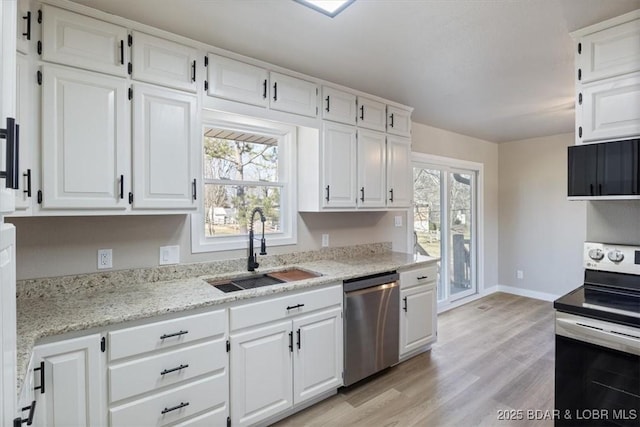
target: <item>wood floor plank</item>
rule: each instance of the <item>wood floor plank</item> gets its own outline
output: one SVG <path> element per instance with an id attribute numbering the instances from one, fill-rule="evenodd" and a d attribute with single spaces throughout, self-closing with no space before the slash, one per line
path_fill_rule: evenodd
<path id="1" fill-rule="evenodd" d="M 551 303 L 503 293 L 497 293 L 449 311 L 438 316 L 438 341 L 431 350 L 348 388 L 339 389 L 338 394 L 276 424 L 280 427 L 319 426 L 333 427 L 352 426 L 374 427 L 437 426 L 552 426 L 554 421 L 527 419 L 527 410 L 545 411 L 553 408 L 554 362 L 554 313 Z M 498 410 L 523 410 L 524 419 L 518 421 L 498 419 Z"/>

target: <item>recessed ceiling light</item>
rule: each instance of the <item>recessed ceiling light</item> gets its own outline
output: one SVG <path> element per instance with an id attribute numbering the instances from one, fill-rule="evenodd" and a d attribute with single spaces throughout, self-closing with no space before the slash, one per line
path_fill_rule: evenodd
<path id="1" fill-rule="evenodd" d="M 351 4 L 356 0 L 293 0 L 330 17 L 334 17 L 344 10 Z"/>

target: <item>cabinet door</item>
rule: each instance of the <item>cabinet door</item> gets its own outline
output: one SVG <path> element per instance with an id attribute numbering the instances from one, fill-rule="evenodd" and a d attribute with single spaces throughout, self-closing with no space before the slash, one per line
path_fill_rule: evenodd
<path id="1" fill-rule="evenodd" d="M 265 69 L 217 55 L 209 54 L 208 75 L 208 95 L 259 106 L 265 107 L 269 104 L 268 95 L 268 73 Z"/>
<path id="2" fill-rule="evenodd" d="M 275 110 L 313 117 L 317 116 L 317 104 L 318 86 L 314 83 L 277 73 L 271 71 L 270 78 L 272 88 L 270 102 L 270 107 Z"/>
<path id="3" fill-rule="evenodd" d="M 38 346 L 34 350 L 34 360 L 36 366 L 43 366 L 44 372 L 44 393 L 39 390 L 35 392 L 36 403 L 36 411 L 34 421 L 36 425 L 50 427 L 57 426 L 61 427 L 72 426 L 98 426 L 106 424 L 104 412 L 105 405 L 104 386 L 104 362 L 100 348 L 100 334 L 94 334 L 89 336 Z M 37 372 L 35 383 L 41 387 L 40 378 L 41 372 Z"/>
<path id="4" fill-rule="evenodd" d="M 425 346 L 435 341 L 436 335 L 436 316 L 437 312 L 436 301 L 436 288 L 434 283 L 430 285 L 420 286 L 401 291 L 400 350 L 400 356 L 409 352 Z"/>
<path id="5" fill-rule="evenodd" d="M 293 325 L 295 345 L 294 352 L 294 369 L 293 373 L 294 383 L 294 401 L 296 405 L 330 390 L 335 389 L 342 385 L 343 357 L 343 340 L 342 311 L 339 306 L 322 312 L 307 316 L 303 316 L 294 320 Z"/>
<path id="6" fill-rule="evenodd" d="M 128 36 L 126 28 L 44 4 L 42 8 L 43 17 L 42 36 L 43 47 L 42 52 L 43 60 L 90 70 L 97 71 L 123 77 L 127 76 L 126 40 Z"/>
<path id="7" fill-rule="evenodd" d="M 35 144 L 34 138 L 36 137 L 34 127 L 36 124 L 34 119 L 36 106 L 32 97 L 32 90 L 35 86 L 35 75 L 31 70 L 26 57 L 21 54 L 17 54 L 16 81 L 16 122 L 20 125 L 19 168 L 20 181 L 19 188 L 16 192 L 15 209 L 23 212 L 31 207 L 31 203 L 33 192 L 33 172 L 32 157 Z"/>
<path id="8" fill-rule="evenodd" d="M 582 91 L 583 98 L 582 115 L 582 124 L 583 128 L 582 137 L 582 142 L 628 138 L 640 135 L 640 73 L 631 76 L 611 79 L 584 85 Z"/>
<path id="9" fill-rule="evenodd" d="M 597 155 L 598 149 L 596 144 L 589 144 L 585 145 L 568 146 L 568 197 L 587 196 L 596 196 L 597 168 Z"/>
<path id="10" fill-rule="evenodd" d="M 322 87 L 322 118 L 324 119 L 351 125 L 356 125 L 356 96 L 352 94 L 325 86 Z"/>
<path id="11" fill-rule="evenodd" d="M 130 179 L 130 113 L 126 81 L 122 79 L 74 69 L 43 65 L 42 116 L 42 162 L 43 208 L 76 209 L 126 209 L 128 204 L 124 196 L 129 190 L 128 183 Z"/>
<path id="12" fill-rule="evenodd" d="M 323 169 L 322 185 L 323 189 L 323 208 L 347 208 L 356 206 L 356 174 L 357 162 L 356 153 L 357 149 L 356 134 L 356 129 L 350 126 L 327 123 L 323 123 L 322 147 Z"/>
<path id="13" fill-rule="evenodd" d="M 196 191 L 196 177 L 195 173 L 198 141 L 197 130 L 198 119 L 197 96 L 146 85 L 136 84 L 133 88 L 134 123 L 133 162 L 134 179 L 133 184 L 133 207 L 145 209 L 195 209 L 197 196 Z"/>
<path id="14" fill-rule="evenodd" d="M 581 69 L 583 83 L 636 71 L 640 70 L 640 18 L 626 23 L 590 34 L 580 39 L 581 47 L 581 52 L 578 57 L 579 65 Z"/>
<path id="15" fill-rule="evenodd" d="M 36 19 L 36 15 L 31 12 L 29 0 L 17 0 L 17 20 L 16 43 L 16 47 L 17 51 L 25 54 L 29 53 L 29 46 L 32 40 L 34 40 L 34 31 L 37 25 Z"/>
<path id="16" fill-rule="evenodd" d="M 411 135 L 411 111 L 406 110 L 391 106 L 387 106 L 387 132 L 391 134 L 408 137 L 412 136 Z"/>
<path id="17" fill-rule="evenodd" d="M 598 144 L 598 195 L 636 195 L 640 194 L 639 190 L 640 178 L 639 164 L 640 162 L 640 139 L 633 140 L 610 142 Z"/>
<path id="18" fill-rule="evenodd" d="M 197 51 L 193 48 L 167 40 L 134 31 L 132 35 L 132 79 L 152 83 L 192 92 L 197 91 L 196 80 L 197 63 L 196 58 Z"/>
<path id="19" fill-rule="evenodd" d="M 387 139 L 387 206 L 394 207 L 407 207 L 411 205 L 412 195 L 413 191 L 411 179 L 411 141 L 408 139 L 389 135 Z"/>
<path id="20" fill-rule="evenodd" d="M 230 379 L 231 423 L 235 426 L 245 426 L 255 424 L 292 406 L 293 398 L 292 375 L 292 344 L 293 337 L 291 321 L 284 321 L 267 326 L 254 328 L 243 333 L 231 334 L 230 339 L 231 344 L 230 359 Z"/>
<path id="21" fill-rule="evenodd" d="M 359 127 L 375 130 L 383 132 L 386 130 L 386 105 L 383 103 L 375 101 L 362 97 L 358 97 L 358 102 L 357 123 Z"/>
<path id="22" fill-rule="evenodd" d="M 384 207 L 386 200 L 385 166 L 386 164 L 386 150 L 385 135 L 382 133 L 360 129 L 358 130 L 357 151 L 357 162 L 358 176 L 357 180 L 358 198 L 358 207 Z"/>

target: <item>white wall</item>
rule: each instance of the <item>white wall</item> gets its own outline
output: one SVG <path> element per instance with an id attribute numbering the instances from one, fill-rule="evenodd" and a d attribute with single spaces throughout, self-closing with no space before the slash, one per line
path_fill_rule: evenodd
<path id="1" fill-rule="evenodd" d="M 500 225 L 499 248 L 499 284 L 521 290 L 553 295 L 561 295 L 579 286 L 583 277 L 582 250 L 586 235 L 586 201 L 567 201 L 567 147 L 574 144 L 574 133 L 551 136 L 499 144 L 499 217 Z M 523 270 L 524 279 L 516 279 L 516 270 Z"/>
<path id="2" fill-rule="evenodd" d="M 480 163 L 484 164 L 484 225 L 483 229 L 484 245 L 480 250 L 484 252 L 484 275 L 483 280 L 484 288 L 490 288 L 498 284 L 498 144 L 420 124 L 414 123 L 412 129 L 412 151 Z"/>
<path id="3" fill-rule="evenodd" d="M 621 200 L 617 201 L 598 201 L 588 202 L 587 207 L 587 241 L 621 244 L 636 245 L 640 246 L 640 200 Z"/>

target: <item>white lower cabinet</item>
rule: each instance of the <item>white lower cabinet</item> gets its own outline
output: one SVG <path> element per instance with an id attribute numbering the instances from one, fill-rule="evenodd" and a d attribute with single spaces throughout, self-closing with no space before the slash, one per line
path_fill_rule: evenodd
<path id="1" fill-rule="evenodd" d="M 34 378 L 36 407 L 34 418 L 34 426 L 56 426 L 60 427 L 75 426 L 102 426 L 107 423 L 104 413 L 104 357 L 100 350 L 100 334 L 95 334 L 34 347 Z"/>
<path id="2" fill-rule="evenodd" d="M 437 287 L 436 283 L 437 273 L 436 264 L 400 273 L 400 346 L 399 353 L 401 358 L 411 355 L 426 347 L 436 341 L 437 337 Z"/>
<path id="3" fill-rule="evenodd" d="M 299 404 L 337 388 L 342 385 L 343 358 L 342 349 L 342 285 L 335 286 L 241 305 L 230 309 L 231 329 L 230 339 L 231 345 L 230 359 L 231 421 L 232 426 L 247 426 L 262 422 Z M 234 324 L 238 330 L 234 332 Z"/>

